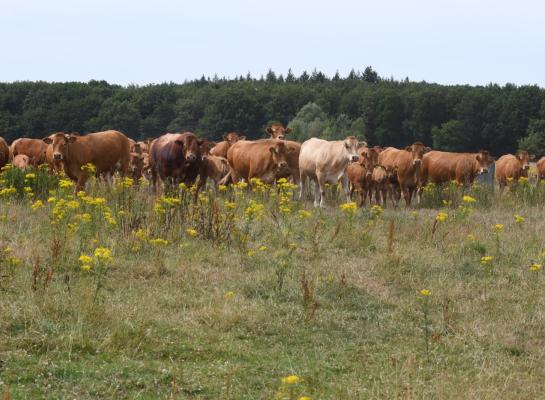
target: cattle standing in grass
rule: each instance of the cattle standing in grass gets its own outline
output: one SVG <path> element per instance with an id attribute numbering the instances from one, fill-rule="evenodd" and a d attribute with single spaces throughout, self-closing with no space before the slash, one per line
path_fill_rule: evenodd
<path id="1" fill-rule="evenodd" d="M 368 195 L 371 202 L 372 180 L 372 171 L 378 163 L 378 156 L 379 152 L 378 149 L 363 147 L 359 149 L 359 157 L 358 162 L 354 162 L 349 164 L 346 169 L 346 174 L 350 183 L 350 199 L 352 200 L 354 191 L 357 191 L 360 195 L 360 206 L 364 206 Z"/>
<path id="2" fill-rule="evenodd" d="M 13 166 L 14 166 L 22 170 L 24 170 L 28 169 L 31 164 L 31 158 L 26 155 L 22 154 L 18 154 L 13 158 L 12 162 Z"/>
<path id="3" fill-rule="evenodd" d="M 372 186 L 371 189 L 374 193 L 375 200 L 376 204 L 382 204 L 385 208 L 387 201 L 388 196 L 394 205 L 393 186 L 397 185 L 397 181 L 392 185 L 392 179 L 396 174 L 388 170 L 384 166 L 378 165 L 373 169 L 371 177 Z"/>
<path id="4" fill-rule="evenodd" d="M 316 138 L 312 138 L 304 142 L 301 146 L 299 161 L 300 179 L 300 200 L 304 195 L 304 189 L 307 178 L 315 183 L 315 194 L 314 205 L 317 206 L 325 207 L 325 184 L 337 184 L 340 180 L 348 200 L 349 196 L 348 179 L 346 173 L 346 168 L 351 162 L 358 161 L 359 157 L 358 152 L 359 147 L 367 145 L 364 143 L 360 143 L 355 137 L 351 136 L 344 140 L 332 141 L 328 141 Z"/>
<path id="5" fill-rule="evenodd" d="M 46 144 L 51 144 L 53 148 L 53 159 L 64 162 L 64 170 L 68 177 L 76 181 L 76 192 L 84 189 L 85 184 L 88 178 L 88 171 L 82 170 L 82 166 L 86 164 L 93 164 L 96 168 L 96 174 L 108 173 L 115 170 L 117 163 L 119 163 L 122 174 L 126 174 L 129 168 L 130 156 L 130 147 L 128 138 L 120 132 L 113 130 L 101 132 L 93 133 L 83 136 L 61 133 L 57 133 L 43 139 Z"/>
<path id="6" fill-rule="evenodd" d="M 284 140 L 284 142 L 289 151 L 288 150 L 287 157 L 287 167 L 277 172 L 276 180 L 282 178 L 291 178 L 295 184 L 299 184 L 300 175 L 299 168 L 299 157 L 301 148 L 301 144 L 297 142 L 292 141 Z"/>
<path id="7" fill-rule="evenodd" d="M 230 146 L 231 146 L 240 140 L 246 140 L 245 136 L 239 136 L 236 132 L 231 132 L 223 136 L 223 141 L 218 143 L 210 150 L 210 154 L 216 156 L 220 157 L 227 158 L 227 152 Z"/>
<path id="8" fill-rule="evenodd" d="M 248 182 L 253 178 L 259 178 L 263 183 L 270 184 L 276 181 L 279 171 L 285 171 L 288 167 L 288 154 L 296 150 L 291 148 L 282 140 L 265 139 L 256 141 L 239 141 L 229 148 L 227 155 L 227 159 L 230 167 L 230 176 L 234 183 L 243 180 Z"/>
<path id="9" fill-rule="evenodd" d="M 529 163 L 534 157 L 529 155 L 527 151 L 523 150 L 516 155 L 508 154 L 501 157 L 496 161 L 495 168 L 495 176 L 501 191 L 509 184 L 511 183 L 515 185 L 521 177 L 528 177 Z"/>
<path id="10" fill-rule="evenodd" d="M 543 157 L 537 162 L 538 178 L 538 183 L 544 180 L 545 180 L 545 157 Z"/>
<path id="11" fill-rule="evenodd" d="M 186 132 L 182 133 L 168 133 L 156 139 L 151 143 L 150 150 L 150 167 L 154 189 L 157 190 L 159 180 L 163 182 L 169 177 L 176 183 L 180 182 L 190 186 L 194 184 L 198 176 L 201 176 L 197 190 L 196 195 L 204 183 L 203 168 L 203 162 L 200 147 L 204 142 L 191 132 Z"/>
<path id="12" fill-rule="evenodd" d="M 292 132 L 292 128 L 286 128 L 282 125 L 280 124 L 274 124 L 269 127 L 265 130 L 270 134 L 270 138 L 273 139 L 285 140 L 286 135 Z"/>
<path id="13" fill-rule="evenodd" d="M 398 205 L 401 194 L 405 197 L 406 206 L 410 206 L 413 194 L 420 184 L 421 164 L 424 154 L 430 150 L 420 142 L 416 142 L 402 150 L 390 147 L 381 152 L 379 158 L 379 164 L 383 166 L 387 169 L 397 168 L 397 179 L 399 186 L 399 193 L 394 204 Z"/>
<path id="14" fill-rule="evenodd" d="M 204 166 L 205 176 L 213 181 L 216 187 L 222 179 L 229 173 L 229 164 L 226 158 L 209 155 L 203 158 Z"/>
<path id="15" fill-rule="evenodd" d="M 422 161 L 422 185 L 426 185 L 429 182 L 440 184 L 454 180 L 461 185 L 472 185 L 477 175 L 488 173 L 488 167 L 491 161 L 488 151 L 481 150 L 477 153 L 458 153 L 438 151 L 431 151 L 425 154 Z"/>
<path id="16" fill-rule="evenodd" d="M 57 160 L 53 158 L 53 147 L 51 144 L 47 146 L 45 160 L 49 168 L 50 172 L 55 173 L 60 173 L 63 169 L 64 168 L 63 164 L 61 160 Z"/>
<path id="17" fill-rule="evenodd" d="M 46 159 L 47 144 L 40 139 L 20 138 L 14 141 L 11 145 L 10 150 L 10 156 L 12 159 L 19 154 L 23 154 L 28 156 L 32 165 L 37 166 L 37 165 L 45 163 Z"/>
<path id="18" fill-rule="evenodd" d="M 9 161 L 10 151 L 6 141 L 1 137 L 0 138 L 0 168 L 1 168 L 6 165 Z"/>

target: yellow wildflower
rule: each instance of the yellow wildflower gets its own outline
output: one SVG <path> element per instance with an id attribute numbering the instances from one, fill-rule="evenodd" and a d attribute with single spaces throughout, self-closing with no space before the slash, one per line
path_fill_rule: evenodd
<path id="1" fill-rule="evenodd" d="M 122 185 L 125 188 L 129 188 L 133 186 L 134 182 L 134 180 L 133 179 L 129 177 L 125 177 L 123 180 Z"/>
<path id="2" fill-rule="evenodd" d="M 267 246 L 263 245 L 259 247 L 259 250 L 261 251 L 265 251 L 269 248 Z"/>
<path id="3" fill-rule="evenodd" d="M 25 179 L 30 180 L 31 180 L 36 178 L 36 174 L 34 173 L 28 173 L 25 175 Z"/>
<path id="4" fill-rule="evenodd" d="M 488 265 L 492 263 L 493 257 L 491 256 L 483 256 L 482 258 L 481 256 L 480 264 L 483 265 Z"/>
<path id="5" fill-rule="evenodd" d="M 103 247 L 97 247 L 94 252 L 94 256 L 100 261 L 106 263 L 111 262 L 113 259 L 110 249 Z"/>
<path id="6" fill-rule="evenodd" d="M 524 222 L 525 218 L 520 215 L 516 214 L 514 215 L 515 221 L 518 224 L 522 224 L 520 223 Z"/>
<path id="7" fill-rule="evenodd" d="M 228 209 L 234 209 L 236 208 L 236 204 L 233 202 L 226 201 L 225 203 L 225 207 Z"/>
<path id="8" fill-rule="evenodd" d="M 471 241 L 476 241 L 476 236 L 473 234 L 468 234 L 467 237 L 468 240 Z"/>
<path id="9" fill-rule="evenodd" d="M 90 163 L 87 163 L 81 166 L 81 170 L 87 172 L 89 176 L 90 175 L 94 175 L 96 171 L 96 168 L 94 164 Z"/>
<path id="10" fill-rule="evenodd" d="M 422 297 L 426 297 L 430 296 L 431 292 L 431 291 L 427 289 L 423 289 L 419 291 L 420 295 L 424 296 Z"/>
<path id="11" fill-rule="evenodd" d="M 380 205 L 376 204 L 372 206 L 370 211 L 373 217 L 377 217 L 381 215 L 384 211 L 384 210 Z"/>
<path id="12" fill-rule="evenodd" d="M 197 236 L 198 232 L 193 228 L 188 228 L 187 227 L 186 232 L 190 237 L 194 237 Z"/>
<path id="13" fill-rule="evenodd" d="M 35 202 L 31 204 L 31 209 L 34 211 L 40 208 L 44 207 L 44 205 L 42 201 L 40 200 L 36 200 Z"/>
<path id="14" fill-rule="evenodd" d="M 298 213 L 299 218 L 304 219 L 311 217 L 312 213 L 306 210 L 299 210 Z"/>
<path id="15" fill-rule="evenodd" d="M 524 176 L 521 176 L 519 179 L 519 183 L 524 184 L 528 183 L 528 178 Z"/>
<path id="16" fill-rule="evenodd" d="M 59 182 L 59 187 L 63 189 L 67 188 L 71 188 L 74 184 L 71 180 L 61 179 Z"/>
<path id="17" fill-rule="evenodd" d="M 448 216 L 448 214 L 443 212 L 439 212 L 436 217 L 436 220 L 439 222 L 445 222 L 447 220 Z"/>
<path id="18" fill-rule="evenodd" d="M 300 381 L 301 383 L 301 379 L 299 376 L 295 375 L 292 375 L 282 378 L 282 383 L 290 385 L 299 383 Z"/>
<path id="19" fill-rule="evenodd" d="M 477 200 L 471 196 L 467 195 L 463 196 L 463 201 L 466 203 L 475 203 Z"/>
<path id="20" fill-rule="evenodd" d="M 226 292 L 224 296 L 226 298 L 224 299 L 231 300 L 235 295 L 236 294 L 232 291 L 229 291 L 227 292 Z"/>
<path id="21" fill-rule="evenodd" d="M 543 264 L 533 263 L 529 267 L 532 272 L 537 272 L 541 270 Z"/>
<path id="22" fill-rule="evenodd" d="M 354 202 L 348 202 L 340 205 L 339 207 L 344 213 L 349 214 L 354 214 L 357 210 L 357 204 Z"/>
<path id="23" fill-rule="evenodd" d="M 166 240 L 161 238 L 155 238 L 157 239 L 152 239 L 149 241 L 152 245 L 157 246 L 166 246 L 170 243 Z"/>
<path id="24" fill-rule="evenodd" d="M 251 250 L 247 252 L 247 256 L 249 257 L 253 257 L 255 255 L 255 251 Z"/>
<path id="25" fill-rule="evenodd" d="M 92 267 L 90 264 L 83 264 L 82 266 L 81 264 L 81 269 L 84 271 L 90 271 Z"/>
<path id="26" fill-rule="evenodd" d="M 83 264 L 88 264 L 92 263 L 93 258 L 89 255 L 81 254 L 78 260 Z"/>
<path id="27" fill-rule="evenodd" d="M 502 224 L 495 224 L 493 227 L 494 231 L 498 233 L 502 231 L 504 227 L 504 225 Z"/>
<path id="28" fill-rule="evenodd" d="M 221 183 L 218 187 L 218 189 L 220 192 L 224 192 L 227 191 L 227 186 L 225 185 L 221 185 Z"/>
<path id="29" fill-rule="evenodd" d="M 310 400 L 312 399 L 308 396 L 302 396 L 297 400 Z"/>

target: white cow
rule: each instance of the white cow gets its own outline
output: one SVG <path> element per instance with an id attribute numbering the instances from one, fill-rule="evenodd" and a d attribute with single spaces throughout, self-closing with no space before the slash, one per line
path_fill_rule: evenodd
<path id="1" fill-rule="evenodd" d="M 299 158 L 300 180 L 300 200 L 302 200 L 305 184 L 308 177 L 315 182 L 315 196 L 314 205 L 317 206 L 325 207 L 325 183 L 336 184 L 340 181 L 348 199 L 349 197 L 348 179 L 345 173 L 346 168 L 350 163 L 359 159 L 358 148 L 362 146 L 366 146 L 366 142 L 359 142 L 355 137 L 351 136 L 343 140 L 333 141 L 328 141 L 316 138 L 312 138 L 306 141 L 302 144 Z"/>

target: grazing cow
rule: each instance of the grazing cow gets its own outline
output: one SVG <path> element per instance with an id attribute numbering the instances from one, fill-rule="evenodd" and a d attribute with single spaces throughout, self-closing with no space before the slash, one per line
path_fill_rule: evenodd
<path id="1" fill-rule="evenodd" d="M 275 139 L 284 140 L 286 135 L 292 132 L 292 128 L 285 128 L 283 125 L 279 124 L 274 124 L 266 128 L 266 130 L 270 135 L 270 139 Z"/>
<path id="2" fill-rule="evenodd" d="M 210 150 L 210 154 L 216 156 L 220 157 L 227 158 L 227 152 L 229 147 L 240 140 L 244 140 L 247 138 L 244 136 L 239 136 L 236 132 L 231 132 L 223 136 L 223 141 L 218 143 Z"/>
<path id="3" fill-rule="evenodd" d="M 181 182 L 190 186 L 194 184 L 198 176 L 200 176 L 199 184 L 195 193 L 196 195 L 205 182 L 203 167 L 203 163 L 200 146 L 205 142 L 189 131 L 182 133 L 167 133 L 152 141 L 150 148 L 150 167 L 154 190 L 158 191 L 158 180 L 164 182 L 167 178 L 171 178 L 175 183 Z"/>
<path id="4" fill-rule="evenodd" d="M 488 173 L 488 167 L 491 161 L 488 151 L 481 150 L 477 153 L 458 153 L 438 151 L 431 151 L 425 154 L 422 161 L 421 178 L 422 185 L 425 186 L 429 181 L 438 184 L 449 182 L 454 180 L 461 185 L 471 185 L 474 181 L 477 175 Z"/>
<path id="5" fill-rule="evenodd" d="M 421 164 L 424 154 L 430 150 L 420 142 L 416 142 L 402 150 L 390 147 L 381 152 L 379 156 L 379 164 L 385 167 L 387 170 L 397 168 L 397 179 L 399 186 L 399 193 L 396 197 L 395 203 L 397 207 L 401 194 L 405 197 L 406 206 L 410 206 L 413 194 L 420 184 Z"/>
<path id="6" fill-rule="evenodd" d="M 149 150 L 151 141 L 150 139 L 146 139 L 142 141 L 138 141 L 137 143 L 140 147 L 143 153 L 149 153 Z"/>
<path id="7" fill-rule="evenodd" d="M 22 170 L 26 170 L 31 164 L 31 159 L 27 155 L 21 154 L 17 154 L 13 159 L 12 164 L 16 167 Z"/>
<path id="8" fill-rule="evenodd" d="M 287 166 L 281 170 L 277 172 L 276 180 L 283 178 L 287 179 L 291 178 L 295 184 L 299 184 L 300 175 L 299 166 L 299 157 L 301 148 L 301 144 L 297 142 L 293 141 L 284 140 L 284 142 L 289 151 L 288 150 L 287 157 Z"/>
<path id="9" fill-rule="evenodd" d="M 205 177 L 211 179 L 214 183 L 216 187 L 222 179 L 228 175 L 229 171 L 229 164 L 226 158 L 210 155 L 203 158 L 204 165 Z"/>
<path id="10" fill-rule="evenodd" d="M 4 166 L 9 162 L 10 152 L 9 146 L 8 146 L 6 141 L 1 137 L 0 138 L 0 169 Z"/>
<path id="11" fill-rule="evenodd" d="M 36 166 L 45 162 L 46 158 L 47 144 L 40 139 L 20 138 L 14 141 L 11 145 L 10 150 L 10 158 L 14 159 L 13 158 L 18 155 L 23 154 L 28 156 L 32 165 Z"/>
<path id="12" fill-rule="evenodd" d="M 263 139 L 265 140 L 251 141 L 241 140 L 230 147 L 227 153 L 227 158 L 230 168 L 230 176 L 234 183 L 242 180 L 249 181 L 253 178 L 259 178 L 264 184 L 271 184 L 275 182 L 279 172 L 284 171 L 288 168 L 288 155 L 295 150 L 287 145 L 284 141 L 273 139 Z"/>
<path id="13" fill-rule="evenodd" d="M 385 166 L 377 165 L 373 170 L 371 178 L 372 185 L 371 190 L 374 191 L 374 195 L 376 204 L 382 204 L 385 208 L 387 201 L 388 196 L 391 200 L 393 205 L 395 204 L 394 200 L 394 196 L 393 189 L 397 186 L 397 182 L 396 178 L 397 171 L 393 170 L 387 170 Z"/>
<path id="14" fill-rule="evenodd" d="M 352 199 L 354 191 L 360 192 L 360 206 L 364 206 L 368 195 L 371 202 L 372 180 L 372 172 L 378 163 L 378 159 L 379 149 L 363 147 L 359 149 L 359 157 L 358 162 L 350 163 L 346 168 L 346 174 L 350 183 L 350 199 Z"/>
<path id="15" fill-rule="evenodd" d="M 135 183 L 138 183 L 140 179 L 143 175 L 144 167 L 144 157 L 143 153 L 132 152 L 130 153 L 129 170 L 129 176 L 133 179 Z"/>
<path id="16" fill-rule="evenodd" d="M 537 162 L 538 178 L 538 183 L 545 179 L 545 157 L 543 157 Z"/>
<path id="17" fill-rule="evenodd" d="M 312 138 L 304 142 L 301 146 L 299 161 L 300 177 L 300 200 L 304 195 L 304 189 L 307 178 L 315 182 L 315 194 L 314 205 L 317 206 L 325 207 L 325 184 L 337 184 L 340 180 L 348 200 L 349 196 L 348 179 L 346 173 L 346 168 L 351 162 L 358 161 L 359 157 L 358 152 L 359 147 L 367 145 L 364 143 L 360 143 L 355 137 L 351 136 L 343 140 L 333 141 L 328 141 L 316 138 Z"/>
<path id="18" fill-rule="evenodd" d="M 71 134 L 57 133 L 43 139 L 44 142 L 53 146 L 53 159 L 64 162 L 64 170 L 68 177 L 76 181 L 76 192 L 83 190 L 88 177 L 88 172 L 81 169 L 81 167 L 86 164 L 90 163 L 95 166 L 97 175 L 110 172 L 116 168 L 116 165 L 119 161 L 122 174 L 126 174 L 129 168 L 130 156 L 130 146 L 128 138 L 119 131 L 111 130 L 102 132 L 92 133 L 84 136 L 80 136 Z"/>
<path id="19" fill-rule="evenodd" d="M 508 154 L 501 157 L 495 162 L 495 176 L 501 191 L 510 183 L 516 184 L 520 177 L 528 177 L 528 172 L 530 167 L 529 162 L 535 157 L 529 154 L 526 150 L 522 150 L 516 155 Z"/>

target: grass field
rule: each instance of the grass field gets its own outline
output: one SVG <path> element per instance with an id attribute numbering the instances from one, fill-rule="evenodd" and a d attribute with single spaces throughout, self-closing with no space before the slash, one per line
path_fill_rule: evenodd
<path id="1" fill-rule="evenodd" d="M 480 186 L 469 190 L 465 202 L 458 188 L 428 188 L 420 206 L 409 209 L 357 208 L 329 196 L 330 207 L 323 210 L 291 200 L 294 189 L 288 182 L 271 189 L 259 185 L 251 195 L 243 186 L 204 194 L 193 204 L 191 189 L 174 190 L 166 197 L 154 198 L 145 187 L 126 180 L 111 187 L 91 181 L 87 195 L 72 196 L 71 182 L 49 176 L 43 171 L 6 170 L 0 184 L 0 399 L 9 388 L 11 399 L 121 399 L 361 399 L 533 399 L 545 397 L 545 323 L 544 300 L 545 278 L 540 268 L 545 256 L 545 188 L 524 183 L 501 198 Z"/>

